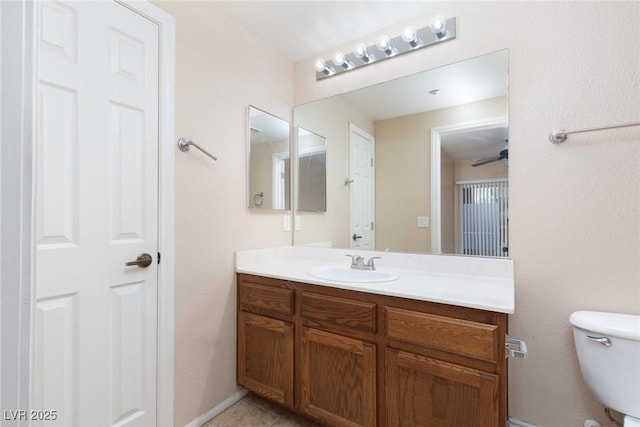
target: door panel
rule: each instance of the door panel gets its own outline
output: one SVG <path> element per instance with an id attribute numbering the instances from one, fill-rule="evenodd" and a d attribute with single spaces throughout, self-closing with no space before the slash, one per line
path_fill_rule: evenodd
<path id="1" fill-rule="evenodd" d="M 242 312 L 238 312 L 238 383 L 259 394 L 276 401 L 291 409 L 294 404 L 293 396 L 294 368 L 294 326 L 290 323 L 258 315 Z"/>
<path id="2" fill-rule="evenodd" d="M 389 427 L 412 426 L 453 427 L 499 427 L 498 416 L 498 376 L 446 362 L 392 349 L 387 349 L 387 418 Z"/>
<path id="3" fill-rule="evenodd" d="M 71 88 L 60 86 L 43 81 L 40 85 L 40 119 L 41 132 L 38 149 L 39 155 L 40 187 L 38 191 L 38 226 L 37 239 L 39 248 L 54 246 L 77 246 L 78 224 L 78 166 L 77 162 L 78 152 L 76 124 L 78 120 L 77 103 L 77 91 Z"/>
<path id="4" fill-rule="evenodd" d="M 147 216 L 146 211 L 148 207 L 143 204 L 146 198 L 144 168 L 145 162 L 149 153 L 145 152 L 144 127 L 144 111 L 124 105 L 112 103 L 111 108 L 111 135 L 113 139 L 110 146 L 113 169 L 111 186 L 112 238 L 115 241 L 145 240 L 145 235 L 148 230 L 144 228 Z"/>
<path id="5" fill-rule="evenodd" d="M 158 170 L 158 26 L 116 2 L 66 2 L 48 1 L 41 3 L 41 35 L 39 56 L 38 141 L 39 147 L 37 220 L 38 224 L 34 408 L 58 411 L 58 419 L 46 425 L 155 425 L 156 418 Z M 150 267 L 125 266 L 125 262 L 135 260 L 142 252 L 154 255 Z"/>
<path id="6" fill-rule="evenodd" d="M 373 161 L 374 155 L 374 138 L 350 123 L 350 176 L 353 181 L 350 185 L 350 248 L 375 249 L 375 237 L 373 228 L 374 220 L 374 165 Z"/>
<path id="7" fill-rule="evenodd" d="M 35 343 L 34 366 L 33 375 L 37 379 L 33 391 L 33 406 L 40 409 L 49 408 L 57 411 L 57 425 L 76 425 L 73 415 L 74 402 L 77 391 L 76 382 L 78 376 L 77 369 L 77 352 L 78 336 L 77 325 L 78 299 L 76 294 L 39 299 L 36 305 Z M 52 365 L 56 369 L 49 369 Z"/>
<path id="8" fill-rule="evenodd" d="M 304 328 L 302 336 L 301 401 L 301 410 L 329 425 L 344 427 L 374 427 L 376 423 L 376 351 L 375 344 L 314 329 Z"/>

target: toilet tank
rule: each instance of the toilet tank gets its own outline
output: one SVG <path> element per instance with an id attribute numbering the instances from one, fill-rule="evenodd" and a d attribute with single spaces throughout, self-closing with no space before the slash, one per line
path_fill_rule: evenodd
<path id="1" fill-rule="evenodd" d="M 579 311 L 571 314 L 570 322 L 573 326 L 575 345 L 582 375 L 590 390 L 601 403 L 605 406 L 627 415 L 640 418 L 640 316 L 636 315 L 587 311 Z"/>

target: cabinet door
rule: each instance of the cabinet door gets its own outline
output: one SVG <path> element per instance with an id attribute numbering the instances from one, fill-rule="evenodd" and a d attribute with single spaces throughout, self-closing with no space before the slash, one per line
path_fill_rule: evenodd
<path id="1" fill-rule="evenodd" d="M 279 320 L 243 312 L 238 312 L 238 345 L 237 358 L 238 370 L 237 375 L 239 384 L 256 393 L 278 402 L 289 408 L 293 408 L 293 360 L 294 330 L 292 324 Z"/>
<path id="2" fill-rule="evenodd" d="M 376 426 L 376 353 L 374 345 L 363 341 L 313 329 L 304 328 L 302 336 L 302 356 L 301 379 L 302 388 L 301 405 L 302 411 L 332 426 Z"/>
<path id="3" fill-rule="evenodd" d="M 388 348 L 386 355 L 387 371 L 386 397 L 387 401 L 387 418 L 389 427 L 404 426 L 453 427 L 499 427 L 498 404 L 499 376 L 453 364 Z"/>

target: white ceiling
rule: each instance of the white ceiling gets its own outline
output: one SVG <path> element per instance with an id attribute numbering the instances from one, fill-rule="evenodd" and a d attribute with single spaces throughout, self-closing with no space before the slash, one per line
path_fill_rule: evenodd
<path id="1" fill-rule="evenodd" d="M 459 161 L 478 160 L 499 155 L 500 151 L 507 148 L 507 128 L 502 126 L 497 126 L 493 128 L 452 133 L 442 136 L 441 143 L 442 148 L 452 160 Z"/>
<path id="2" fill-rule="evenodd" d="M 267 0 L 257 1 L 220 1 L 214 0 L 209 2 L 210 6 L 220 11 L 252 34 L 265 41 L 292 61 L 298 61 L 364 36 L 419 15 L 430 13 L 437 14 L 440 3 L 431 1 L 326 1 L 322 0 L 274 1 Z"/>

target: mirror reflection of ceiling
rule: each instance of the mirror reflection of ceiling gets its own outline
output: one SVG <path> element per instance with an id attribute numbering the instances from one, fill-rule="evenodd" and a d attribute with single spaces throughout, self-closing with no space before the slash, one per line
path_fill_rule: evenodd
<path id="1" fill-rule="evenodd" d="M 399 79 L 354 91 L 343 95 L 344 99 L 375 121 L 450 107 L 507 95 L 508 85 L 505 73 L 508 61 L 508 51 L 504 50 L 491 55 L 486 55 L 457 63 L 455 67 L 445 66 L 431 70 L 427 73 L 420 73 Z M 434 95 L 431 91 L 438 91 Z"/>
<path id="2" fill-rule="evenodd" d="M 508 147 L 507 138 L 508 128 L 505 126 L 486 129 L 477 129 L 458 132 L 452 132 L 442 136 L 441 143 L 442 150 L 454 161 L 460 161 L 477 160 L 499 155 L 500 151 Z"/>
<path id="3" fill-rule="evenodd" d="M 381 29 L 423 14 L 439 14 L 440 5 L 436 2 L 416 1 L 259 1 L 215 1 L 209 2 L 210 6 L 236 22 L 248 32 L 256 36 L 291 61 L 298 61 L 375 32 Z"/>
<path id="4" fill-rule="evenodd" d="M 251 144 L 276 142 L 277 141 L 285 140 L 289 138 L 289 123 L 282 119 L 278 120 L 274 120 L 275 117 L 271 115 L 258 110 L 252 110 L 251 115 L 251 122 L 250 126 L 251 136 Z"/>

